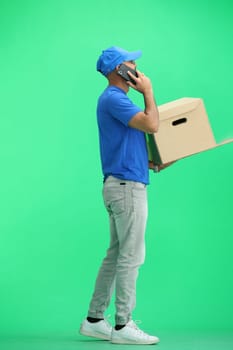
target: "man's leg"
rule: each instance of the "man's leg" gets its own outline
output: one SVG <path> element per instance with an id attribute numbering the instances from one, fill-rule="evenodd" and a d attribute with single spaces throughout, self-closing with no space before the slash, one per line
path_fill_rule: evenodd
<path id="1" fill-rule="evenodd" d="M 140 183 L 132 182 L 126 182 L 125 189 L 125 211 L 119 215 L 115 215 L 115 222 L 118 235 L 119 245 L 119 253 L 116 270 L 116 325 L 125 325 L 131 318 L 131 314 L 136 302 L 136 284 L 139 267 L 143 264 L 145 256 L 145 232 L 148 212 L 147 203 L 147 197 L 146 186 Z"/>
<path id="2" fill-rule="evenodd" d="M 96 281 L 93 295 L 90 304 L 88 314 L 89 317 L 98 318 L 103 318 L 105 311 L 109 305 L 111 298 L 115 285 L 116 263 L 117 260 L 119 243 L 115 234 L 115 224 L 113 219 L 110 215 L 109 219 L 110 221 L 110 226 L 111 238 L 110 245 L 107 251 L 106 257 L 104 259 L 99 270 Z"/>
<path id="3" fill-rule="evenodd" d="M 108 306 L 110 302 L 115 283 L 116 265 L 117 261 L 119 245 L 116 232 L 115 222 L 110 210 L 109 214 L 110 226 L 110 245 L 106 255 L 99 270 L 99 272 L 96 280 L 94 292 L 90 304 L 87 319 L 84 320 L 80 327 L 80 334 L 88 336 L 103 339 L 110 340 L 111 336 L 112 328 L 108 321 L 104 319 L 104 313 Z"/>

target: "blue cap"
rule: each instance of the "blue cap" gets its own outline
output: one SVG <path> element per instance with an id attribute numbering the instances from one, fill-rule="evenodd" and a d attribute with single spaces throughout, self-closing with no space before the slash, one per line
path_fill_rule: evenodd
<path id="1" fill-rule="evenodd" d="M 122 62 L 127 61 L 135 60 L 141 57 L 142 53 L 143 52 L 139 51 L 130 52 L 118 47 L 114 46 L 111 47 L 103 51 L 97 62 L 96 70 L 102 73 L 102 74 L 106 76 L 115 69 L 117 65 L 121 64 Z"/>

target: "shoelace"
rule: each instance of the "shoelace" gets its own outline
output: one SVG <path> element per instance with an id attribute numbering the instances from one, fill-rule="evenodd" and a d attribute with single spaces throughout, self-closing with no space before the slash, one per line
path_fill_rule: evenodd
<path id="1" fill-rule="evenodd" d="M 131 324 L 132 328 L 133 328 L 141 335 L 145 337 L 149 337 L 149 335 L 140 329 L 137 325 L 143 323 L 139 320 L 135 320 L 134 322 L 133 320 Z"/>

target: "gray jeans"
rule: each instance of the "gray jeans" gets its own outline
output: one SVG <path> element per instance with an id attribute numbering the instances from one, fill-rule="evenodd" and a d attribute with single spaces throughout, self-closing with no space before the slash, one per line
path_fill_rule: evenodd
<path id="1" fill-rule="evenodd" d="M 136 303 L 136 282 L 138 274 L 138 268 L 143 264 L 145 256 L 145 231 L 148 212 L 146 186 L 138 182 L 121 180 L 111 176 L 104 182 L 103 193 L 104 203 L 109 214 L 110 226 L 110 244 L 106 256 L 103 261 L 98 274 L 92 299 L 89 308 L 88 317 L 103 318 L 103 315 L 110 302 L 112 294 L 115 288 L 115 297 L 116 313 L 115 320 L 117 325 L 124 325 L 131 319 L 131 315 Z"/>

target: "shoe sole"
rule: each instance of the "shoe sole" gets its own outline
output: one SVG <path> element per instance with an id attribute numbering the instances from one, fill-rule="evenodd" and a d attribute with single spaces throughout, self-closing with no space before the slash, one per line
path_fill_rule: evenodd
<path id="1" fill-rule="evenodd" d="M 159 340 L 155 341 L 141 342 L 132 341 L 122 340 L 124 339 L 114 340 L 112 338 L 111 343 L 114 344 L 120 344 L 135 345 L 147 345 L 158 344 L 159 342 Z"/>
<path id="2" fill-rule="evenodd" d="M 95 338 L 103 340 L 110 340 L 111 338 L 106 336 L 106 335 L 101 334 L 97 333 L 90 333 L 87 331 L 80 329 L 79 333 L 82 335 Z"/>

